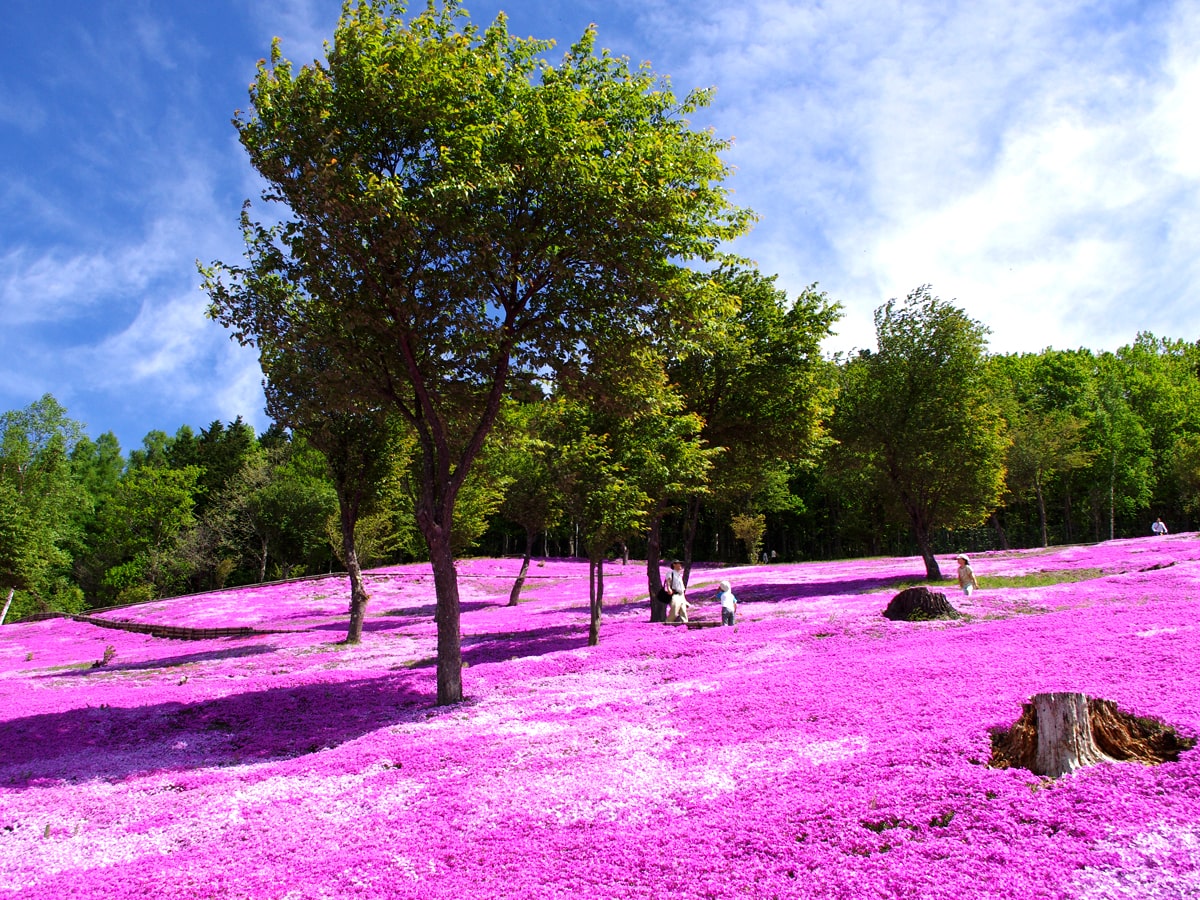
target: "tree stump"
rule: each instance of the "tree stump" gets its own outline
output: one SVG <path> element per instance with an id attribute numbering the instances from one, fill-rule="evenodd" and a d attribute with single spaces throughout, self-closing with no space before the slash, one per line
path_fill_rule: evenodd
<path id="1" fill-rule="evenodd" d="M 897 594 L 889 603 L 883 615 L 893 621 L 921 621 L 939 619 L 952 619 L 959 618 L 961 614 L 951 605 L 943 593 L 930 591 L 927 587 L 911 587 Z"/>
<path id="2" fill-rule="evenodd" d="M 991 766 L 997 768 L 1020 767 L 1046 777 L 1054 778 L 1103 761 L 1136 761 L 1153 764 L 1178 760 L 1179 754 L 1195 746 L 1196 740 L 1179 736 L 1172 728 L 1155 719 L 1136 716 L 1120 711 L 1112 701 L 1088 697 L 1083 693 L 1039 693 L 1023 706 L 1021 715 L 1013 726 L 993 732 Z"/>

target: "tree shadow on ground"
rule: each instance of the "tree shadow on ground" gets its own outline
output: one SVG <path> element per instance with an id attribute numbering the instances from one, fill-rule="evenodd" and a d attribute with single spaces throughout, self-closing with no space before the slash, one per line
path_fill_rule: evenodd
<path id="1" fill-rule="evenodd" d="M 577 625 L 565 625 L 537 628 L 516 632 L 467 636 L 463 638 L 463 659 L 471 666 L 506 661 L 511 659 L 540 656 L 558 651 L 579 649 L 587 646 L 588 629 L 586 620 Z"/>
<path id="2" fill-rule="evenodd" d="M 899 590 L 906 586 L 912 586 L 914 576 L 889 576 L 845 579 L 832 581 L 762 584 L 748 582 L 733 585 L 733 591 L 740 602 L 776 602 L 835 596 L 853 596 L 888 590 Z"/>
<path id="3" fill-rule="evenodd" d="M 239 646 L 128 663 L 112 662 L 92 668 L 74 669 L 34 676 L 39 679 L 73 678 L 103 675 L 114 672 L 169 668 L 197 663 L 256 656 L 275 652 L 276 648 L 270 645 L 254 645 L 252 646 Z"/>
<path id="4" fill-rule="evenodd" d="M 413 627 L 414 623 L 409 621 L 390 620 L 374 618 L 364 620 L 362 627 L 363 633 L 389 632 Z M 316 625 L 306 630 L 311 631 L 327 631 L 344 633 L 348 631 L 349 624 L 347 620 L 343 620 Z"/>
<path id="5" fill-rule="evenodd" d="M 432 708 L 435 695 L 415 685 L 434 687 L 430 679 L 405 672 L 338 683 L 320 683 L 253 691 L 197 702 L 166 702 L 129 708 L 103 706 L 28 716 L 0 722 L 0 783 L 17 788 L 35 787 L 48 781 L 102 779 L 113 781 L 156 772 L 244 764 L 298 756 L 333 747 L 383 727 L 415 718 Z"/>
<path id="6" fill-rule="evenodd" d="M 521 658 L 536 657 L 555 652 L 585 648 L 587 644 L 587 626 L 585 622 L 579 626 L 557 626 L 494 634 L 467 635 L 462 638 L 463 660 L 468 667 L 492 663 L 500 663 Z M 431 657 L 412 664 L 411 669 L 432 668 L 436 666 L 436 657 Z"/>
<path id="7" fill-rule="evenodd" d="M 436 612 L 436 603 L 429 603 L 416 606 L 394 607 L 381 611 L 378 615 L 390 616 L 433 617 Z M 460 601 L 460 613 L 468 613 L 486 609 L 501 607 L 506 604 L 486 601 Z"/>

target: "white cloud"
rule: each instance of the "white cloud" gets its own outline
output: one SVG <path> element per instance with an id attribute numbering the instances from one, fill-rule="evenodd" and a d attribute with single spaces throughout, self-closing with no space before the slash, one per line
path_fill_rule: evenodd
<path id="1" fill-rule="evenodd" d="M 704 4 L 682 21 L 669 2 L 646 7 L 644 28 L 676 26 L 664 65 L 679 85 L 716 83 L 719 95 L 710 116 L 719 134 L 736 134 L 737 200 L 756 209 L 764 219 L 738 249 L 754 257 L 794 293 L 814 279 L 847 307 L 834 347 L 873 345 L 872 310 L 884 301 L 926 283 L 992 328 L 994 350 L 1037 350 L 1046 345 L 1114 348 L 1142 329 L 1193 339 L 1200 328 L 1200 313 L 1187 298 L 1200 268 L 1200 127 L 1192 110 L 1200 108 L 1200 12 L 1180 3 L 1169 20 L 1145 13 L 1124 22 L 1084 2 L 816 4 L 761 0 L 732 7 Z"/>
<path id="2" fill-rule="evenodd" d="M 324 43 L 332 38 L 340 11 L 338 5 L 320 0 L 281 0 L 270 5 L 252 4 L 248 10 L 266 36 L 261 52 L 263 59 L 269 55 L 270 38 L 279 36 L 284 57 L 299 65 L 304 65 L 314 60 L 324 58 Z M 422 5 L 413 7 L 414 11 L 421 9 Z"/>

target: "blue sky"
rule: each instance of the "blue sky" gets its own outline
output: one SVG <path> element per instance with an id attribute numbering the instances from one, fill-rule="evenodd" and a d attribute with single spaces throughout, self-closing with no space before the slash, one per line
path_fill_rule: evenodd
<path id="1" fill-rule="evenodd" d="M 694 121 L 733 138 L 734 197 L 762 219 L 736 247 L 792 293 L 815 281 L 846 309 L 828 351 L 873 345 L 872 310 L 924 283 L 990 327 L 993 351 L 1078 347 L 1115 350 L 1141 330 L 1196 341 L 1200 332 L 1200 6 L 1194 2 L 1074 2 L 1070 0 L 837 0 L 676 0 L 466 2 L 479 25 L 506 9 L 513 33 L 557 39 L 553 57 L 595 21 L 600 44 L 671 76 L 677 89 L 715 85 L 715 103 Z M 112 429 L 128 451 L 149 431 L 242 417 L 265 428 L 257 360 L 206 318 L 194 262 L 240 258 L 239 205 L 260 190 L 229 123 L 274 35 L 282 38 L 284 55 L 300 63 L 317 57 L 341 10 L 337 0 L 64 0 L 5 0 L 0 54 L 0 412 L 52 392 L 93 435 Z"/>

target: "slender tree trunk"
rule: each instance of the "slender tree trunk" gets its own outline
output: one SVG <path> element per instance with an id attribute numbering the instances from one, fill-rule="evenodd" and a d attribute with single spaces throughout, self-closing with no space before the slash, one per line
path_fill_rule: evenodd
<path id="1" fill-rule="evenodd" d="M 365 588 L 355 546 L 355 539 L 357 512 L 350 504 L 343 504 L 341 512 L 341 526 L 344 558 L 351 588 L 350 617 L 345 644 L 356 644 L 361 641 L 365 612 L 369 597 Z"/>
<path id="2" fill-rule="evenodd" d="M 460 624 L 461 612 L 456 569 L 450 545 L 450 536 L 448 530 L 430 537 L 426 535 L 430 553 L 436 594 L 437 656 L 437 701 L 440 706 L 461 702 L 463 698 L 461 640 Z"/>
<path id="3" fill-rule="evenodd" d="M 693 552 L 694 540 L 697 528 L 701 504 L 699 497 L 694 496 L 689 498 L 687 506 L 683 538 L 683 576 L 685 585 L 689 582 L 693 559 Z"/>
<path id="4" fill-rule="evenodd" d="M 1010 549 L 1005 529 L 998 514 L 994 511 L 990 517 L 992 525 L 997 534 L 1002 549 L 1006 550 Z"/>
<path id="5" fill-rule="evenodd" d="M 1110 477 L 1109 504 L 1109 541 L 1115 538 L 1115 472 L 1116 456 L 1114 452 L 1112 459 Z"/>
<path id="6" fill-rule="evenodd" d="M 663 581 L 660 568 L 662 514 L 660 510 L 650 518 L 647 540 L 647 582 L 650 599 L 650 622 L 664 622 L 666 618 L 666 606 L 658 602 L 657 595 L 662 586 Z"/>
<path id="7" fill-rule="evenodd" d="M 532 529 L 526 529 L 526 544 L 522 564 L 518 575 L 511 590 L 508 605 L 513 606 L 518 605 L 520 594 L 526 577 L 534 547 L 536 535 Z"/>
<path id="8" fill-rule="evenodd" d="M 260 584 L 266 581 L 266 571 L 268 555 L 268 540 L 265 536 L 261 542 L 261 549 L 259 575 L 258 581 Z"/>
<path id="9" fill-rule="evenodd" d="M 1048 539 L 1047 518 L 1044 497 L 1040 477 L 1035 475 L 1034 482 L 1036 497 L 1038 506 L 1042 547 L 1044 548 L 1048 547 Z"/>
<path id="10" fill-rule="evenodd" d="M 5 604 L 4 603 L 3 611 L 0 611 L 0 625 L 3 625 L 12 602 L 15 592 L 15 587 L 10 587 Z"/>
<path id="11" fill-rule="evenodd" d="M 589 601 L 590 614 L 588 646 L 598 646 L 602 610 L 603 588 L 603 573 L 604 559 L 602 555 L 598 558 L 589 558 Z"/>

